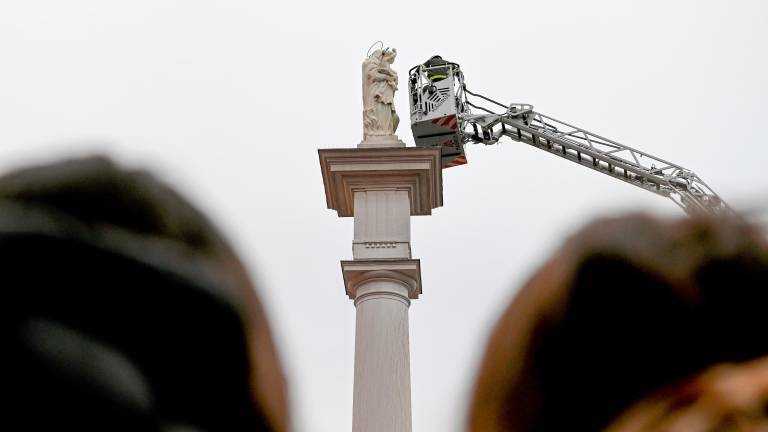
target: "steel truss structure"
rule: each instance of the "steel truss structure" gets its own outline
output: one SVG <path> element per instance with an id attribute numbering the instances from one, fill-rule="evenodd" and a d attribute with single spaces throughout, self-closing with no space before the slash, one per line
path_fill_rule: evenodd
<path id="1" fill-rule="evenodd" d="M 448 63 L 451 70 L 448 78 L 450 87 L 457 87 L 454 107 L 461 145 L 468 142 L 495 144 L 504 136 L 558 156 L 570 161 L 657 194 L 671 199 L 688 214 L 732 214 L 732 210 L 701 178 L 692 171 L 681 166 L 535 111 L 532 105 L 519 103 L 505 104 L 469 90 L 463 82 L 463 75 L 455 63 Z M 428 120 L 428 113 L 418 106 L 418 100 L 414 97 L 412 101 L 411 118 L 416 144 L 420 145 L 420 137 L 416 135 L 418 121 Z M 429 68 L 411 69 L 411 95 L 421 95 L 429 92 L 416 87 L 433 85 L 421 77 L 413 77 Z M 472 109 L 483 112 L 483 114 L 473 114 Z M 425 143 L 434 147 L 434 142 Z"/>

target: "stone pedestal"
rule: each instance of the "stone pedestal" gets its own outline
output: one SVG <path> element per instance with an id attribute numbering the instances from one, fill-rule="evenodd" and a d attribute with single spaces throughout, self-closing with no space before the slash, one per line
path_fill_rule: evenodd
<path id="1" fill-rule="evenodd" d="M 319 150 L 328 207 L 336 210 L 340 217 L 354 216 L 353 260 L 341 262 L 346 293 L 354 302 L 356 312 L 353 432 L 411 432 L 410 369 L 408 327 L 408 310 L 411 300 L 417 298 L 421 292 L 420 261 L 411 258 L 410 235 L 410 215 L 431 215 L 431 210 L 442 205 L 441 155 L 439 149 L 419 148 L 360 148 Z"/>
<path id="2" fill-rule="evenodd" d="M 410 258 L 410 198 L 407 190 L 390 189 L 392 190 L 367 190 L 354 192 L 354 234 L 352 250 L 354 259 L 401 258 Z"/>
<path id="3" fill-rule="evenodd" d="M 389 135 L 373 135 L 369 136 L 358 144 L 358 148 L 382 148 L 401 147 L 405 147 L 405 143 L 401 140 L 394 134 Z"/>

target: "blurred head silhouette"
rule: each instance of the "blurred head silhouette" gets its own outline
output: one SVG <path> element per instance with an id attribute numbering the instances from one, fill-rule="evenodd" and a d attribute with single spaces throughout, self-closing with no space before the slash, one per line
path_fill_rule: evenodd
<path id="1" fill-rule="evenodd" d="M 285 386 L 266 318 L 241 262 L 211 223 L 178 194 L 146 172 L 121 170 L 103 158 L 88 158 L 17 171 L 0 178 L 0 260 L 3 270 L 2 327 L 10 347 L 2 379 L 4 391 L 11 401 L 7 422 L 20 421 L 23 430 L 180 431 L 286 431 L 288 427 Z"/>
<path id="2" fill-rule="evenodd" d="M 767 431 L 768 371 L 768 339 L 764 336 L 768 325 L 768 250 L 763 233 L 739 221 L 699 219 L 668 221 L 635 215 L 595 222 L 574 236 L 524 285 L 497 324 L 489 341 L 476 386 L 469 419 L 470 431 L 608 431 L 615 432 L 663 431 L 670 432 Z"/>

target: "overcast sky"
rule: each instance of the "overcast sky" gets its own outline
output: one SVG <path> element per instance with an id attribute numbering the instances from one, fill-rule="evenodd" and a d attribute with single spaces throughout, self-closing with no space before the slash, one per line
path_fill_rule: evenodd
<path id="1" fill-rule="evenodd" d="M 768 203 L 768 128 L 768 3 L 761 1 L 496 1 L 214 1 L 0 0 L 0 172 L 29 163 L 98 152 L 130 166 L 148 166 L 181 190 L 223 227 L 252 271 L 270 315 L 291 386 L 294 418 L 298 431 L 343 431 L 351 428 L 354 327 L 354 307 L 344 292 L 339 260 L 351 258 L 352 222 L 327 209 L 316 148 L 352 147 L 362 139 L 360 65 L 370 44 L 378 39 L 399 50 L 394 67 L 402 78 L 396 104 L 403 121 L 397 134 L 411 146 L 405 76 L 409 68 L 438 53 L 462 66 L 469 87 L 502 101 L 532 103 L 537 110 L 692 169 L 730 203 L 739 206 Z M 640 210 L 682 217 L 682 212 L 670 201 L 527 146 L 508 141 L 496 146 L 469 146 L 468 165 L 444 170 L 444 205 L 430 216 L 413 218 L 413 256 L 422 260 L 423 296 L 411 304 L 411 364 L 414 431 L 461 431 L 471 382 L 490 327 L 517 288 L 568 235 L 598 215 Z"/>

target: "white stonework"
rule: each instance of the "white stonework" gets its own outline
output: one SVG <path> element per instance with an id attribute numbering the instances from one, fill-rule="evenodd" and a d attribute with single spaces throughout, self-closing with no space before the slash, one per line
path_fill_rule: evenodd
<path id="1" fill-rule="evenodd" d="M 328 207 L 336 210 L 340 217 L 354 216 L 353 260 L 341 262 L 346 293 L 354 302 L 356 310 L 353 432 L 411 432 L 411 411 L 408 312 L 410 302 L 421 294 L 420 260 L 411 259 L 410 236 L 410 215 L 430 215 L 432 209 L 442 205 L 442 181 L 439 148 L 400 148 L 319 150 Z"/>
<path id="2" fill-rule="evenodd" d="M 354 259 L 396 258 L 411 258 L 410 241 L 410 201 L 407 190 L 400 190 L 394 189 L 355 191 L 354 196 L 355 217 L 354 226 L 353 253 Z"/>
<path id="3" fill-rule="evenodd" d="M 358 148 L 380 148 L 401 147 L 405 147 L 405 143 L 395 134 L 391 134 L 389 135 L 378 136 L 376 135 L 370 135 L 358 144 Z"/>
<path id="4" fill-rule="evenodd" d="M 375 51 L 365 59 L 362 65 L 363 115 L 363 140 L 357 147 L 365 148 L 405 147 L 405 143 L 400 140 L 395 134 L 399 124 L 399 117 L 396 112 L 394 104 L 394 96 L 398 86 L 398 74 L 390 65 L 395 61 L 397 53 L 395 47 L 383 50 L 379 49 Z"/>
<path id="5" fill-rule="evenodd" d="M 336 210 L 340 217 L 353 217 L 354 201 L 354 192 L 385 189 L 408 191 L 412 215 L 430 215 L 432 209 L 442 206 L 441 154 L 439 148 L 404 147 L 406 148 L 334 149 L 319 149 L 319 154 L 328 208 Z"/>
<path id="6" fill-rule="evenodd" d="M 420 259 L 383 259 L 381 260 L 347 260 L 341 261 L 343 279 L 346 293 L 350 299 L 355 300 L 360 294 L 359 287 L 375 278 L 380 279 L 387 278 L 393 280 L 406 288 L 406 299 L 417 299 L 421 293 L 421 282 Z"/>
<path id="7" fill-rule="evenodd" d="M 348 296 L 353 299 L 356 311 L 354 392 L 353 405 L 353 432 L 411 432 L 411 406 L 408 310 L 411 299 L 418 298 L 421 288 L 419 260 L 402 260 L 364 260 L 342 261 L 342 270 Z"/>

